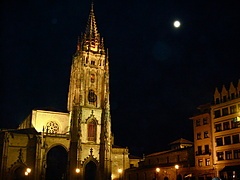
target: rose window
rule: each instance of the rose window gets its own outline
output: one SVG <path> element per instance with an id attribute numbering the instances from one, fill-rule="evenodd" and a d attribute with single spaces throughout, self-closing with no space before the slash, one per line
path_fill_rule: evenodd
<path id="1" fill-rule="evenodd" d="M 47 130 L 47 133 L 49 133 L 53 134 L 58 132 L 59 130 L 59 125 L 55 122 L 51 121 L 49 122 L 48 122 L 46 126 Z"/>

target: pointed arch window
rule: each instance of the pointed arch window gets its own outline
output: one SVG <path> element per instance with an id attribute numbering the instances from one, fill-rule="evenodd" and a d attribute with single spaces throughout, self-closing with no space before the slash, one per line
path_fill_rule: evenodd
<path id="1" fill-rule="evenodd" d="M 96 141 L 96 121 L 92 120 L 91 119 L 88 123 L 88 141 Z"/>
<path id="2" fill-rule="evenodd" d="M 91 76 L 91 83 L 94 83 L 95 81 L 95 74 L 92 73 Z"/>

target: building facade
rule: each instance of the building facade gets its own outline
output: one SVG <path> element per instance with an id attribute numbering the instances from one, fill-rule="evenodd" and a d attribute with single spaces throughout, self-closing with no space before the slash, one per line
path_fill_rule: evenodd
<path id="1" fill-rule="evenodd" d="M 103 180 L 112 179 L 119 179 L 119 175 L 124 176 L 124 170 L 130 167 L 130 163 L 137 164 L 137 159 L 129 159 L 129 155 L 128 148 L 119 147 L 114 145 L 114 139 L 111 130 L 110 101 L 109 98 L 109 69 L 108 54 L 104 47 L 104 43 L 98 32 L 94 13 L 92 5 L 85 33 L 78 41 L 77 46 L 77 50 L 73 57 L 71 70 L 70 81 L 68 96 L 67 112 L 62 112 L 40 109 L 32 110 L 31 114 L 20 124 L 18 129 L 12 129 L 2 130 L 0 133 L 1 138 L 0 143 L 0 169 L 1 179 L 23 179 L 27 178 L 32 179 L 89 179 Z"/>
<path id="2" fill-rule="evenodd" d="M 214 102 L 211 107 L 212 125 L 212 136 L 214 144 L 213 145 L 213 165 L 217 172 L 217 176 L 226 179 L 240 179 L 240 79 L 235 87 L 232 82 L 227 90 L 224 84 L 220 91 L 216 88 L 214 95 Z"/>
<path id="3" fill-rule="evenodd" d="M 239 179 L 240 177 L 240 109 L 240 79 L 235 87 L 231 82 L 229 88 L 227 88 L 223 85 L 220 91 L 216 87 L 214 94 L 214 99 L 213 103 L 199 106 L 199 113 L 190 119 L 194 120 L 193 121 L 194 137 L 194 145 L 196 154 L 195 159 L 196 164 L 195 165 L 197 172 L 196 176 L 200 179 L 209 179 L 212 177 L 219 177 L 222 179 Z"/>
<path id="4" fill-rule="evenodd" d="M 176 141 L 170 144 L 171 146 L 171 150 L 153 153 L 146 156 L 139 163 L 139 167 L 135 167 L 127 169 L 125 175 L 125 179 L 130 180 L 146 180 L 150 179 L 167 180 L 195 179 L 200 180 L 224 179 L 233 180 L 240 179 L 240 79 L 235 86 L 231 82 L 229 88 L 223 86 L 220 91 L 216 87 L 213 102 L 201 105 L 197 108 L 198 112 L 190 118 L 193 122 L 194 142 L 192 148 L 186 146 L 185 141 Z"/>
<path id="5" fill-rule="evenodd" d="M 132 167 L 126 170 L 124 179 L 129 180 L 174 180 L 176 179 L 181 180 L 191 176 L 194 169 L 194 162 L 193 143 L 185 139 L 182 138 L 171 143 L 170 144 L 170 150 L 163 151 L 150 154 L 145 156 L 139 163 L 139 167 Z"/>
<path id="6" fill-rule="evenodd" d="M 195 172 L 194 176 L 198 178 L 203 180 L 205 179 L 209 179 L 209 180 L 216 176 L 215 172 L 213 168 L 213 153 L 212 155 L 213 147 L 212 139 L 211 116 L 210 107 L 211 107 L 210 103 L 208 104 L 202 105 L 198 107 L 199 112 L 194 116 L 189 119 L 193 120 L 194 143 L 195 163 Z"/>

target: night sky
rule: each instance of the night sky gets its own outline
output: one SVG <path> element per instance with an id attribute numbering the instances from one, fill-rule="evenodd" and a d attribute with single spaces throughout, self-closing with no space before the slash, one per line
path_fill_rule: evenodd
<path id="1" fill-rule="evenodd" d="M 115 138 L 115 144 L 129 147 L 130 153 L 140 155 L 167 149 L 169 143 L 182 137 L 193 141 L 192 122 L 188 119 L 194 114 L 197 106 L 213 101 L 214 87 L 220 87 L 224 84 L 228 87 L 231 81 L 236 85 L 240 76 L 240 13 L 239 8 L 240 4 L 239 0 L 227 1 L 200 1 L 186 0 L 182 2 L 178 0 L 97 0 L 93 2 L 98 29 L 101 35 L 105 40 L 105 48 L 109 48 L 112 128 Z M 68 0 L 2 0 L 0 6 L 0 73 L 1 81 L 0 108 L 0 128 L 16 128 L 21 121 L 35 108 L 41 108 L 46 107 L 62 111 L 66 111 L 71 62 L 76 49 L 77 39 L 85 29 L 92 1 Z M 173 20 L 179 20 L 181 24 L 180 28 L 173 28 Z"/>

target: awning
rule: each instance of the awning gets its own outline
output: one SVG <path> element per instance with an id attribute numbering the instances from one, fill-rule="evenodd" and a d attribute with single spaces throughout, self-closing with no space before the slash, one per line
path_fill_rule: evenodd
<path id="1" fill-rule="evenodd" d="M 226 166 L 220 171 L 226 171 L 224 172 L 231 171 L 240 171 L 240 165 L 235 165 L 237 166 Z"/>

